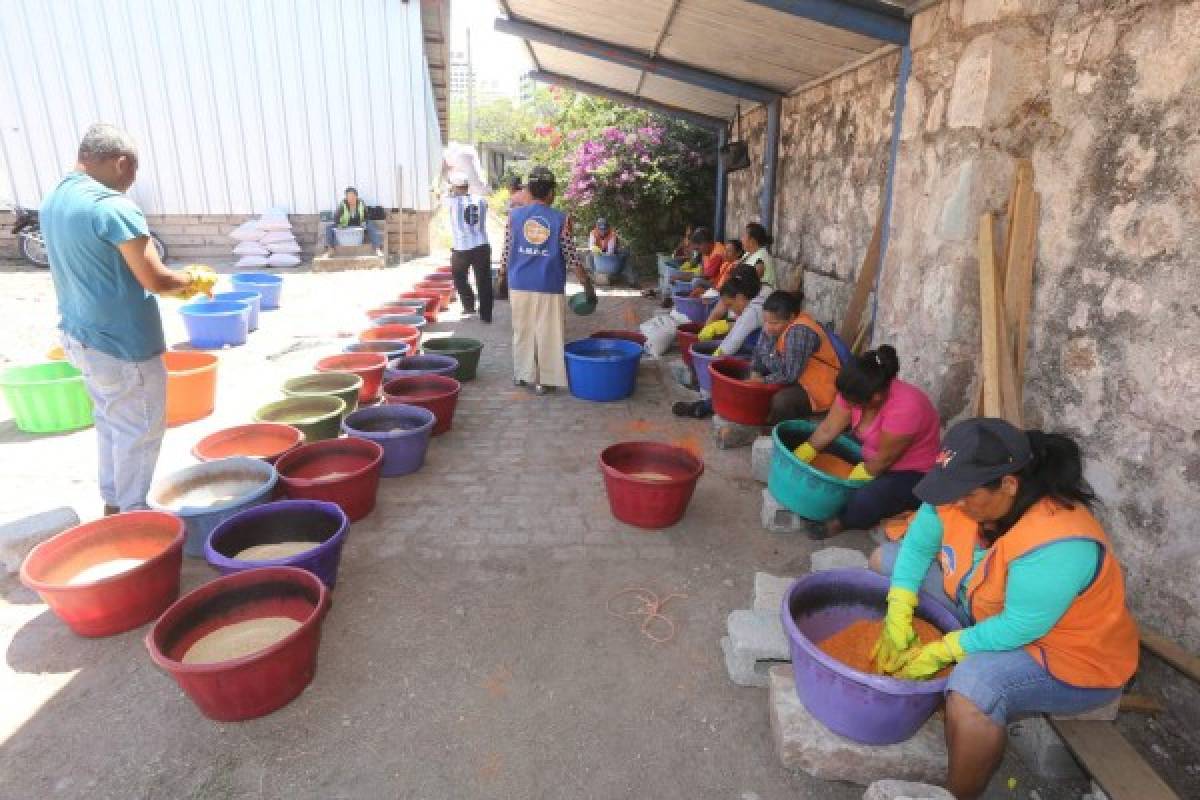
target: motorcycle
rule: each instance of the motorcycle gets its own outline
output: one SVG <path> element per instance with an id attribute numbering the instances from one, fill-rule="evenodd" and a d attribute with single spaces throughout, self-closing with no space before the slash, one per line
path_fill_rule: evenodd
<path id="1" fill-rule="evenodd" d="M 15 204 L 13 208 L 15 219 L 11 232 L 17 237 L 19 251 L 26 260 L 38 267 L 49 268 L 49 259 L 44 238 L 40 229 L 39 211 L 32 209 L 27 209 Z M 150 236 L 161 260 L 165 262 L 168 250 L 165 244 L 157 234 L 150 232 Z"/>

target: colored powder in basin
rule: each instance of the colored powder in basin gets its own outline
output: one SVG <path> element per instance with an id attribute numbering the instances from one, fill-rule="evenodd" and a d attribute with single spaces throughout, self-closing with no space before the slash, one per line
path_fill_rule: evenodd
<path id="1" fill-rule="evenodd" d="M 811 466 L 834 477 L 842 479 L 847 479 L 854 468 L 854 466 L 839 457 L 826 453 L 821 453 L 811 462 Z"/>
<path id="2" fill-rule="evenodd" d="M 318 546 L 319 542 L 305 541 L 287 541 L 275 543 L 251 546 L 237 553 L 234 557 L 237 560 L 254 561 L 271 560 L 290 557 L 306 552 Z"/>
<path id="3" fill-rule="evenodd" d="M 260 651 L 283 639 L 300 627 L 301 623 L 289 617 L 276 616 L 251 619 L 222 627 L 207 634 L 191 646 L 183 656 L 182 663 L 201 664 L 221 662 L 246 656 Z"/>
<path id="4" fill-rule="evenodd" d="M 627 476 L 635 479 L 659 482 L 669 481 L 673 480 L 671 476 L 664 473 L 649 471 L 642 471 L 644 472 L 630 473 Z"/>
<path id="5" fill-rule="evenodd" d="M 137 558 L 117 558 L 95 564 L 82 570 L 67 581 L 67 585 L 71 586 L 83 584 L 108 578 L 128 571 L 144 563 L 147 559 Z"/>
<path id="6" fill-rule="evenodd" d="M 856 670 L 867 673 L 876 673 L 875 666 L 871 657 L 871 651 L 879 639 L 883 626 L 883 619 L 859 620 L 820 642 L 816 645 L 828 655 Z M 914 617 L 913 626 L 921 644 L 924 645 L 942 638 L 943 633 L 930 623 Z M 933 677 L 941 678 L 950 673 L 951 668 L 947 667 Z"/>
<path id="7" fill-rule="evenodd" d="M 187 490 L 165 504 L 170 510 L 178 510 L 184 508 L 206 508 L 227 504 L 260 488 L 264 482 L 253 480 L 224 480 L 210 483 Z"/>

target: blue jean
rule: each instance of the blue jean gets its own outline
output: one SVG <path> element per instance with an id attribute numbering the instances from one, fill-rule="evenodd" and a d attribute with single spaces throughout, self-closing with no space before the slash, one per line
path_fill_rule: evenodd
<path id="1" fill-rule="evenodd" d="M 911 471 L 883 472 L 863 487 L 853 491 L 845 508 L 838 518 L 846 529 L 857 530 L 869 530 L 885 518 L 918 508 L 920 503 L 913 493 L 913 489 L 926 473 Z"/>
<path id="2" fill-rule="evenodd" d="M 365 236 L 372 246 L 378 249 L 382 249 L 382 238 L 380 233 L 373 221 L 368 220 L 364 223 L 365 231 Z M 330 223 L 326 229 L 326 242 L 328 247 L 332 248 L 336 246 L 336 238 L 335 229 L 336 225 Z"/>
<path id="3" fill-rule="evenodd" d="M 166 408 L 166 369 L 161 355 L 139 362 L 125 361 L 84 345 L 65 333 L 62 338 L 64 350 L 70 363 L 82 372 L 86 388 L 93 402 L 95 426 L 98 443 L 98 476 L 100 493 L 105 504 L 126 511 L 146 508 L 146 497 L 150 487 L 165 430 Z"/>
<path id="4" fill-rule="evenodd" d="M 959 693 L 999 726 L 1019 718 L 1041 713 L 1072 715 L 1098 708 L 1119 697 L 1121 689 L 1082 688 L 1070 685 L 1055 678 L 1024 649 L 1006 651 L 971 653 L 952 670 L 945 691 Z M 935 560 L 923 582 L 920 590 L 951 611 L 966 626 L 973 624 L 968 614 L 945 593 L 942 568 Z M 890 576 L 900 549 L 900 542 L 888 542 L 881 546 L 880 559 L 883 574 Z"/>

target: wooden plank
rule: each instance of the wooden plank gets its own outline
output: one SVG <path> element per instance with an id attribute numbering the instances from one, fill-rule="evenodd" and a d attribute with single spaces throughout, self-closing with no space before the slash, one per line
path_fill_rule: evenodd
<path id="1" fill-rule="evenodd" d="M 1001 416 L 1002 406 L 1000 388 L 1000 347 L 999 290 L 996 280 L 994 236 L 994 219 L 990 212 L 982 215 L 980 219 L 978 254 L 980 293 L 983 389 L 982 415 L 987 416 Z"/>
<path id="2" fill-rule="evenodd" d="M 1127 713 L 1137 713 L 1149 715 L 1156 715 L 1165 713 L 1167 707 L 1157 698 L 1151 696 L 1131 693 L 1122 695 L 1119 705 L 1119 711 Z"/>
<path id="3" fill-rule="evenodd" d="M 1150 766 L 1122 736 L 1112 723 L 1095 721 L 1071 721 L 1050 719 L 1050 722 L 1085 769 L 1113 800 L 1179 800 L 1178 796 L 1153 770 Z"/>
<path id="4" fill-rule="evenodd" d="M 1023 383 L 1031 308 L 1039 201 L 1033 189 L 1032 165 L 1025 159 L 1020 164 L 1012 202 L 1012 226 L 1009 232 L 1009 245 L 1004 284 L 1005 318 L 1017 390 L 1017 402 L 1021 403 L 1021 387 Z"/>
<path id="5" fill-rule="evenodd" d="M 860 266 L 859 277 L 839 333 L 844 342 L 854 342 L 863 328 L 862 317 L 875 281 L 879 264 L 882 233 L 884 222 L 884 209 L 881 204 L 879 215 L 868 249 Z"/>
<path id="6" fill-rule="evenodd" d="M 1194 681 L 1200 682 L 1200 658 L 1189 653 L 1182 647 L 1163 635 L 1142 626 L 1140 630 L 1141 646 L 1148 650 L 1161 658 L 1173 667 Z"/>

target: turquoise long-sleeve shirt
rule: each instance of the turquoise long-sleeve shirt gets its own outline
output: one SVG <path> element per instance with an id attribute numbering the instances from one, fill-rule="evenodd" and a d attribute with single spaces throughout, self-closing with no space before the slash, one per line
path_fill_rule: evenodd
<path id="1" fill-rule="evenodd" d="M 1001 612 L 964 630 L 959 642 L 965 652 L 1005 651 L 1016 649 L 1039 639 L 1052 629 L 1078 596 L 1091 583 L 1099 567 L 1101 548 L 1095 541 L 1070 540 L 1052 543 L 1014 560 L 1010 565 L 1005 588 L 1005 603 Z M 922 504 L 902 541 L 892 574 L 892 585 L 917 592 L 941 548 L 943 537 L 943 525 L 933 505 Z M 965 587 L 970 583 L 970 573 L 961 584 L 957 604 L 970 615 L 965 596 Z M 989 550 L 977 545 L 974 555 L 972 574 Z"/>

